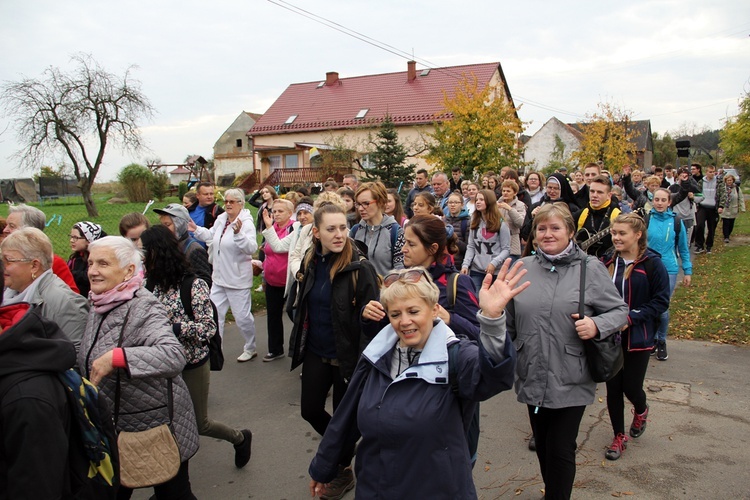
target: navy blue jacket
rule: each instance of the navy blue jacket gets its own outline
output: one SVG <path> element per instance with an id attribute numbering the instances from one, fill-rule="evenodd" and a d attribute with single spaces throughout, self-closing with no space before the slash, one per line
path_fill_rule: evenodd
<path id="1" fill-rule="evenodd" d="M 661 314 L 668 309 L 670 300 L 669 279 L 666 268 L 657 252 L 647 248 L 646 253 L 639 259 L 634 262 L 629 278 L 625 279 L 621 287 L 617 287 L 620 294 L 628 306 L 628 328 L 623 334 L 623 348 L 629 351 L 650 350 L 655 344 L 655 334 Z M 625 262 L 620 259 L 617 265 L 615 255 L 607 255 L 602 260 L 612 276 L 615 270 L 616 265 L 622 266 Z"/>
<path id="2" fill-rule="evenodd" d="M 482 319 L 483 334 L 505 337 L 502 361 L 494 361 L 482 345 L 463 339 L 458 350 L 458 397 L 452 390 L 448 378 L 449 371 L 447 343 L 456 339 L 450 329 L 441 320 L 436 323 L 418 360 L 393 380 L 390 374 L 390 364 L 398 336 L 390 325 L 382 330 L 364 351 L 344 397 L 333 416 L 309 469 L 310 477 L 319 482 L 330 482 L 336 475 L 341 453 L 361 436 L 356 459 L 356 498 L 377 499 L 412 498 L 445 498 L 458 499 L 477 498 L 459 399 L 463 400 L 464 409 L 510 388 L 513 384 L 516 355 L 511 340 L 505 335 L 505 316 L 494 320 Z"/>

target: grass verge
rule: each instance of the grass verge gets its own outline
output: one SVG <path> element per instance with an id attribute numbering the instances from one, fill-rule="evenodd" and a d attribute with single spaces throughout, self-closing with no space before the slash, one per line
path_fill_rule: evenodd
<path id="1" fill-rule="evenodd" d="M 750 302 L 748 298 L 748 277 L 750 273 L 750 213 L 746 212 L 737 217 L 730 243 L 724 245 L 721 230 L 722 221 L 717 225 L 716 242 L 711 255 L 701 254 L 693 257 L 693 270 L 692 285 L 688 287 L 679 286 L 673 296 L 670 308 L 670 337 L 705 340 L 714 342 L 746 345 L 750 343 Z"/>

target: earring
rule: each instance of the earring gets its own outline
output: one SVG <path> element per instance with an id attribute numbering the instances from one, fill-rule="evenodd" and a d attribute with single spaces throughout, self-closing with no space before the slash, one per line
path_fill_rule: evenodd
<path id="1" fill-rule="evenodd" d="M 33 271 L 31 275 L 33 281 L 34 280 L 36 279 L 36 275 Z"/>

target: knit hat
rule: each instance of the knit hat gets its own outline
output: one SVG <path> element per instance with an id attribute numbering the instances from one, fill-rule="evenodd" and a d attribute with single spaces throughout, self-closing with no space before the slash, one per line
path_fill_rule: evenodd
<path id="1" fill-rule="evenodd" d="M 103 235 L 103 231 L 101 226 L 95 223 L 88 221 L 83 221 L 76 223 L 73 227 L 79 230 L 86 239 L 88 243 L 90 243 L 102 237 Z"/>

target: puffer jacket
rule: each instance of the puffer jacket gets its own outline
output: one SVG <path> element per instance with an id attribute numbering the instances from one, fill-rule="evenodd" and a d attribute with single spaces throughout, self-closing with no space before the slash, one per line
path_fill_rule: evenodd
<path id="1" fill-rule="evenodd" d="M 360 354 L 373 337 L 364 335 L 360 323 L 361 310 L 369 301 L 377 298 L 379 293 L 377 275 L 371 263 L 361 258 L 355 248 L 351 263 L 335 275 L 331 287 L 331 316 L 336 347 L 336 355 L 342 374 L 347 379 L 351 377 Z M 314 285 L 316 273 L 315 269 L 319 256 L 316 252 L 316 256 L 308 267 L 303 266 L 301 270 L 304 276 L 298 287 L 298 309 L 290 337 L 289 355 L 292 360 L 291 368 L 292 370 L 301 364 L 304 360 L 309 322 L 315 321 L 315 311 L 308 308 L 308 297 Z M 356 279 L 356 290 L 353 288 Z"/>
<path id="2" fill-rule="evenodd" d="M 553 409 L 593 404 L 596 386 L 590 375 L 584 351 L 583 341 L 578 337 L 571 315 L 578 312 L 581 261 L 587 259 L 585 298 L 585 315 L 591 318 L 597 326 L 599 338 L 604 338 L 618 331 L 627 323 L 628 307 L 618 293 L 603 264 L 576 247 L 575 251 L 553 262 L 538 254 L 521 259 L 527 272 L 523 279 L 530 282 L 530 286 L 510 302 L 506 309 L 507 328 L 518 352 L 517 375 L 515 386 L 518 401 L 525 404 Z"/>
<path id="3" fill-rule="evenodd" d="M 646 253 L 634 262 L 629 277 L 625 277 L 618 291 L 628 306 L 628 328 L 622 333 L 622 347 L 628 351 L 651 350 L 655 344 L 655 336 L 657 324 L 661 314 L 668 309 L 670 301 L 669 276 L 659 254 L 648 248 Z M 602 259 L 610 274 L 613 278 L 626 269 L 624 261 L 616 255 L 610 254 Z"/>
<path id="4" fill-rule="evenodd" d="M 167 378 L 173 378 L 173 428 L 183 463 L 198 451 L 199 440 L 192 400 L 180 375 L 186 363 L 186 357 L 183 347 L 173 333 L 164 307 L 146 288 L 140 288 L 132 299 L 103 315 L 91 310 L 78 356 L 78 364 L 88 379 L 93 361 L 117 347 L 122 328 L 127 318 L 122 344 L 128 368 L 120 369 L 121 393 L 117 431 L 142 431 L 168 422 L 168 407 Z M 114 410 L 115 405 L 116 373 L 114 372 L 100 383 L 99 389 Z"/>

